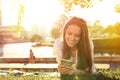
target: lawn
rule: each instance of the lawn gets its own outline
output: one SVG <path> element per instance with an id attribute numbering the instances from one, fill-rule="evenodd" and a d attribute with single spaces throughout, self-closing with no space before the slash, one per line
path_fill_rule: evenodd
<path id="1" fill-rule="evenodd" d="M 60 80 L 60 74 L 56 71 L 51 72 L 53 71 L 50 71 L 46 72 L 42 71 L 30 71 L 32 70 L 27 71 L 21 70 L 23 69 L 19 70 L 10 69 L 8 70 L 0 70 L 0 80 Z M 107 69 L 106 70 L 104 69 L 99 70 L 99 74 L 92 76 L 96 78 L 93 80 L 120 80 L 120 68 L 117 69 L 113 71 L 111 71 Z M 76 80 L 78 80 L 77 78 Z"/>

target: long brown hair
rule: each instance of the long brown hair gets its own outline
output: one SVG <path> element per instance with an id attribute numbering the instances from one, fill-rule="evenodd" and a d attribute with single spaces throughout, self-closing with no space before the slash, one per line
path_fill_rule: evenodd
<path id="1" fill-rule="evenodd" d="M 80 27 L 81 29 L 81 34 L 80 39 L 77 45 L 78 49 L 77 58 L 78 62 L 77 60 L 77 67 L 78 69 L 82 69 L 89 68 L 89 71 L 92 67 L 92 61 L 91 50 L 89 38 L 87 25 L 85 21 L 83 19 L 76 17 L 71 17 L 67 22 L 64 27 L 63 34 L 63 51 L 62 58 L 67 59 L 69 59 L 71 56 L 71 52 L 70 48 L 67 44 L 65 40 L 65 37 L 66 31 L 69 25 L 76 25 Z"/>

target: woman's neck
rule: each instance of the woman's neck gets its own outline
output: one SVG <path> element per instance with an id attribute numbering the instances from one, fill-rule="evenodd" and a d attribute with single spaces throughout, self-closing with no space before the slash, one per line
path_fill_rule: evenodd
<path id="1" fill-rule="evenodd" d="M 75 57 L 77 52 L 77 47 L 72 47 L 71 50 L 71 57 Z"/>

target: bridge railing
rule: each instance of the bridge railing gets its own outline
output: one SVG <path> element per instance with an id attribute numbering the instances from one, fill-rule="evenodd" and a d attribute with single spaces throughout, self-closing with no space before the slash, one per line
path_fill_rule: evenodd
<path id="1" fill-rule="evenodd" d="M 20 63 L 23 64 L 21 63 L 28 64 L 45 64 L 43 63 L 47 64 L 51 64 L 49 65 L 53 64 L 57 64 L 56 59 L 55 57 L 50 57 L 52 58 L 32 58 L 34 59 L 26 58 L 0 58 L 0 62 L 3 63 L 8 63 L 6 64 L 15 63 Z M 94 61 L 95 63 L 97 68 L 99 69 L 101 65 L 103 66 L 100 68 L 107 69 L 105 68 L 113 70 L 120 66 L 120 56 L 96 56 L 94 57 Z M 109 65 L 109 68 L 107 65 L 107 67 L 102 64 L 105 64 Z M 54 67 L 57 68 L 57 67 L 58 66 Z"/>

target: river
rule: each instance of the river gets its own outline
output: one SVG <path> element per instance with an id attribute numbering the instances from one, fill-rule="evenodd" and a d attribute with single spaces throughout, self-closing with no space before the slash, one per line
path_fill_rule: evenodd
<path id="1" fill-rule="evenodd" d="M 48 46 L 34 47 L 31 46 L 35 44 L 35 43 L 28 42 L 26 43 L 20 43 L 6 44 L 0 46 L 0 54 L 1 56 L 0 57 L 11 58 L 28 58 L 29 56 L 29 50 L 32 49 L 35 57 L 37 58 L 44 57 L 54 57 L 53 52 L 53 48 Z"/>

